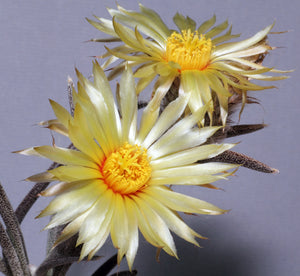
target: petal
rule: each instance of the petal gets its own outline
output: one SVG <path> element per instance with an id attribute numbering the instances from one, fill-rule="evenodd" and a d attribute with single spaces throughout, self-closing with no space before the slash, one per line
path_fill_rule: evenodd
<path id="1" fill-rule="evenodd" d="M 207 104 L 208 112 L 209 116 L 212 117 L 213 108 L 213 104 L 210 86 L 209 81 L 205 73 L 200 71 L 183 71 L 181 78 L 181 83 L 180 87 L 185 93 L 191 91 L 191 96 L 188 105 L 192 112 L 194 112 L 203 106 Z"/>
<path id="2" fill-rule="evenodd" d="M 115 207 L 115 213 L 112 219 L 111 230 L 111 237 L 113 244 L 117 249 L 118 247 L 118 254 L 117 261 L 119 265 L 125 253 L 127 252 L 129 243 L 129 223 L 130 223 L 127 217 L 127 213 L 125 210 L 124 199 L 120 194 L 116 194 Z"/>
<path id="3" fill-rule="evenodd" d="M 26 181 L 37 182 L 42 182 L 40 183 L 49 182 L 56 181 L 57 179 L 51 172 L 47 171 L 45 172 L 39 173 L 31 176 L 25 179 Z"/>
<path id="4" fill-rule="evenodd" d="M 173 20 L 176 25 L 180 31 L 185 30 L 186 30 L 190 29 L 192 33 L 193 31 L 194 33 L 196 26 L 196 22 L 194 20 L 187 16 L 188 17 L 185 17 L 177 12 L 175 16 L 174 15 Z"/>
<path id="5" fill-rule="evenodd" d="M 250 90 L 261 90 L 275 88 L 275 86 L 262 86 L 252 83 L 245 78 L 237 74 L 232 73 L 230 74 L 238 80 L 238 82 L 233 81 L 230 77 L 228 77 L 222 72 L 216 72 L 216 75 L 221 79 L 224 84 L 232 86 L 245 91 Z"/>
<path id="6" fill-rule="evenodd" d="M 119 138 L 121 125 L 119 116 L 118 112 L 110 87 L 109 83 L 103 71 L 99 65 L 95 62 L 93 69 L 95 85 L 85 78 L 84 78 L 80 72 L 76 71 L 79 80 L 86 92 L 89 97 L 90 101 L 93 105 L 98 119 L 101 125 L 106 137 L 108 141 L 112 142 L 115 146 L 119 146 L 120 142 Z"/>
<path id="7" fill-rule="evenodd" d="M 133 55 L 127 55 L 121 52 L 117 51 L 113 49 L 108 48 L 104 46 L 107 51 L 110 55 L 113 55 L 119 58 L 119 59 L 123 59 L 127 61 L 134 62 L 137 64 L 140 64 L 145 62 L 146 61 L 151 62 L 155 61 L 159 61 L 161 60 L 156 57 L 153 57 L 145 54 Z M 134 52 L 139 53 L 139 50 L 135 50 Z M 110 75 L 109 77 L 111 78 Z M 143 52 L 142 50 L 141 52 Z"/>
<path id="8" fill-rule="evenodd" d="M 197 30 L 199 34 L 203 34 L 204 33 L 215 24 L 216 20 L 216 16 L 214 15 L 213 17 L 201 24 L 199 28 Z"/>
<path id="9" fill-rule="evenodd" d="M 230 60 L 230 58 L 241 58 L 253 56 L 260 54 L 264 54 L 268 52 L 268 51 L 272 49 L 270 46 L 266 44 L 261 44 L 263 45 L 258 45 L 254 47 L 248 48 L 244 50 L 234 52 L 214 58 L 213 61 L 213 62 L 221 60 Z"/>
<path id="10" fill-rule="evenodd" d="M 194 128 L 189 131 L 171 139 L 172 140 L 163 139 L 161 142 L 160 139 L 149 148 L 148 151 L 149 156 L 154 160 L 158 158 L 168 154 L 198 146 L 203 143 L 221 127 L 205 127 L 200 129 L 198 128 Z"/>
<path id="11" fill-rule="evenodd" d="M 48 171 L 54 176 L 61 181 L 69 181 L 67 182 L 80 180 L 97 179 L 101 179 L 102 175 L 99 169 L 95 169 L 87 167 L 77 166 L 68 165 L 64 166 L 61 166 L 57 168 Z"/>
<path id="12" fill-rule="evenodd" d="M 87 254 L 90 260 L 96 252 L 102 247 L 106 240 L 110 232 L 112 218 L 114 214 L 115 208 L 114 209 L 115 203 L 115 196 L 116 195 L 112 194 L 112 198 L 109 207 L 108 211 L 103 222 L 99 227 L 99 231 L 90 239 L 89 240 L 84 242 L 81 252 L 80 259 L 81 261 Z"/>
<path id="13" fill-rule="evenodd" d="M 37 151 L 36 152 L 34 147 L 30 147 L 32 148 L 28 148 L 23 150 L 14 151 L 13 153 L 16 153 L 28 156 L 33 156 L 42 157 L 42 155 L 40 155 Z"/>
<path id="14" fill-rule="evenodd" d="M 106 189 L 102 194 L 101 196 L 97 198 L 97 200 L 91 209 L 88 216 L 84 221 L 81 226 L 79 234 L 79 237 L 77 242 L 78 244 L 83 243 L 93 238 L 98 232 L 100 228 L 106 217 L 106 215 L 109 210 L 112 201 L 113 195 L 111 191 L 112 190 Z"/>
<path id="15" fill-rule="evenodd" d="M 138 222 L 134 203 L 132 202 L 131 198 L 127 197 L 124 197 L 125 201 L 125 206 L 127 214 L 128 220 L 128 249 L 126 253 L 126 257 L 130 271 L 132 267 L 137 251 L 139 242 L 138 229 Z"/>
<path id="16" fill-rule="evenodd" d="M 152 209 L 156 211 L 159 215 L 166 223 L 170 229 L 172 231 L 182 238 L 189 242 L 195 244 L 193 245 L 200 246 L 197 242 L 194 237 L 202 237 L 202 236 L 198 234 L 186 225 L 181 219 L 178 215 L 178 214 L 172 211 L 161 202 L 157 200 L 150 195 L 147 194 L 147 190 L 146 192 L 141 194 L 141 198 L 147 202 L 151 207 Z"/>
<path id="17" fill-rule="evenodd" d="M 136 52 L 136 50 L 132 49 L 132 48 L 125 44 L 124 44 L 111 48 L 110 49 L 115 52 L 119 52 L 125 54 L 132 54 Z M 107 68 L 107 67 L 113 63 L 118 60 L 118 58 L 111 56 L 112 55 L 108 52 L 106 52 L 106 53 L 100 56 L 100 58 L 105 58 L 109 57 L 109 59 L 105 61 L 105 63 L 101 65 L 101 67 L 103 70 Z M 119 39 L 120 41 L 122 40 L 120 39 Z"/>
<path id="18" fill-rule="evenodd" d="M 209 80 L 209 84 L 214 91 L 219 95 L 220 94 L 225 97 L 227 98 L 233 95 L 224 87 L 224 85 L 216 75 L 214 69 L 209 68 L 205 74 L 207 77 L 208 82 Z"/>
<path id="19" fill-rule="evenodd" d="M 68 165 L 74 165 L 90 167 L 96 169 L 98 169 L 98 165 L 95 163 L 93 161 L 90 157 L 83 153 L 79 151 L 57 147 L 49 146 L 42 146 L 40 147 L 34 147 L 35 151 L 42 156 L 51 160 L 58 163 Z"/>
<path id="20" fill-rule="evenodd" d="M 122 117 L 121 123 L 122 123 L 122 137 L 123 142 L 127 142 L 131 143 L 133 142 L 135 138 L 135 133 L 131 140 L 129 140 L 129 132 L 131 127 L 135 128 L 136 130 L 136 125 L 132 125 L 133 120 L 136 116 L 137 110 L 137 99 L 135 85 L 131 68 L 127 67 L 122 75 L 121 81 L 120 84 L 120 105 Z"/>
<path id="21" fill-rule="evenodd" d="M 149 181 L 148 185 L 154 186 L 171 185 L 206 185 L 206 184 L 214 182 L 218 180 L 222 180 L 226 179 L 226 175 L 227 177 L 233 173 L 228 173 L 226 174 L 218 175 L 204 174 L 196 176 L 188 176 L 190 175 L 171 177 L 173 176 L 156 177 L 152 177 Z"/>
<path id="22" fill-rule="evenodd" d="M 206 112 L 206 107 L 203 107 L 198 110 L 190 115 L 183 118 L 176 123 L 164 134 L 153 144 L 150 146 L 149 151 L 153 153 L 151 156 L 152 160 L 156 158 L 155 154 L 154 153 L 156 150 L 159 154 L 159 152 L 163 145 L 168 145 L 170 141 L 174 140 L 190 131 L 192 127 L 196 125 L 198 121 L 201 121 L 204 116 Z"/>
<path id="23" fill-rule="evenodd" d="M 139 94 L 153 81 L 153 79 L 156 77 L 157 73 L 155 72 L 152 73 L 147 75 L 147 77 L 142 78 L 141 77 L 138 81 L 136 89 L 138 95 Z"/>
<path id="24" fill-rule="evenodd" d="M 146 15 L 150 20 L 151 24 L 155 24 L 156 27 L 154 29 L 158 32 L 159 32 L 161 36 L 165 39 L 170 35 L 171 31 L 165 24 L 159 15 L 153 10 L 144 6 L 140 3 L 139 4 L 140 10 L 142 14 Z"/>
<path id="25" fill-rule="evenodd" d="M 50 103 L 55 114 L 59 122 L 63 124 L 67 129 L 70 121 L 73 119 L 70 113 L 64 108 L 61 105 L 50 99 L 49 98 Z"/>
<path id="26" fill-rule="evenodd" d="M 107 105 L 108 109 L 109 125 L 110 123 L 109 129 L 112 135 L 118 137 L 113 137 L 112 140 L 116 140 L 118 143 L 119 133 L 121 130 L 121 124 L 119 115 L 112 91 L 111 90 L 109 82 L 103 70 L 96 60 L 93 67 L 94 82 L 95 86 L 99 91 L 95 91 L 90 84 L 89 86 L 89 82 L 84 82 L 88 89 L 87 94 L 89 94 L 91 101 L 95 106 L 96 110 L 99 119 L 103 117 L 103 111 L 98 109 L 103 105 L 98 105 L 95 103 L 99 100 L 103 100 L 97 96 L 101 93 L 104 99 L 105 104 Z M 106 124 L 101 124 L 104 126 Z M 103 129 L 106 130 L 106 128 Z"/>
<path id="27" fill-rule="evenodd" d="M 38 123 L 39 125 L 54 131 L 58 133 L 68 137 L 68 128 L 66 127 L 61 123 L 57 120 L 48 120 L 46 121 L 42 121 Z"/>
<path id="28" fill-rule="evenodd" d="M 65 227 L 58 238 L 55 242 L 53 246 L 54 247 L 58 245 L 67 240 L 74 235 L 79 232 L 79 230 L 83 222 L 88 215 L 89 213 L 89 209 L 82 214 L 77 217 Z"/>
<path id="29" fill-rule="evenodd" d="M 228 21 L 227 20 L 222 23 L 216 26 L 206 33 L 205 32 L 205 37 L 208 38 L 212 38 L 224 31 L 226 28 L 227 30 L 228 25 Z"/>
<path id="30" fill-rule="evenodd" d="M 134 74 L 134 77 L 139 78 L 145 78 L 152 74 L 156 73 L 154 69 L 156 62 L 149 62 L 139 67 Z"/>
<path id="31" fill-rule="evenodd" d="M 67 182 L 60 182 L 51 186 L 48 188 L 39 193 L 41 194 L 40 195 L 47 197 L 54 196 L 56 196 L 60 194 L 68 192 L 72 190 L 80 188 L 89 184 L 89 181 L 85 180 L 79 180 L 81 181 Z"/>
<path id="32" fill-rule="evenodd" d="M 191 92 L 191 95 L 189 101 L 189 106 L 192 112 L 194 112 L 200 108 L 205 105 L 201 96 L 202 91 L 199 90 L 198 83 L 193 71 L 183 71 L 181 75 L 181 79 L 180 88 L 183 92 L 187 93 Z"/>
<path id="33" fill-rule="evenodd" d="M 126 10 L 119 6 L 117 7 L 121 12 L 115 10 L 109 9 L 111 16 L 115 16 L 119 21 L 128 25 L 134 28 L 137 26 L 146 36 L 151 36 L 149 37 L 153 38 L 162 48 L 168 36 L 169 30 L 165 26 L 158 14 L 154 15 L 155 12 L 145 8 L 143 9 L 144 13 L 140 13 Z M 141 6 L 140 7 L 142 10 Z M 118 34 L 117 30 L 116 31 Z"/>
<path id="34" fill-rule="evenodd" d="M 142 143 L 143 147 L 147 148 L 166 131 L 170 127 L 173 125 L 182 114 L 187 104 L 189 96 L 189 94 L 185 95 L 181 95 L 175 100 L 168 104 L 168 105 L 164 110 L 158 119 L 156 123 L 152 128 L 145 139 Z"/>
<path id="35" fill-rule="evenodd" d="M 228 113 L 228 97 L 225 96 L 221 94 L 217 93 L 219 103 L 220 107 L 220 111 L 222 123 L 223 126 L 227 125 L 226 124 Z"/>
<path id="36" fill-rule="evenodd" d="M 137 51 L 139 51 L 147 54 L 151 57 L 159 58 L 159 57 L 157 49 L 155 47 L 153 52 L 152 47 L 150 48 L 144 45 L 147 42 L 143 43 L 140 42 L 144 40 L 140 34 L 140 37 L 137 37 L 137 34 L 131 29 L 120 24 L 116 22 L 115 18 L 119 19 L 121 18 L 126 20 L 126 16 L 125 16 L 120 13 L 117 15 L 118 16 L 113 18 L 113 22 L 114 28 L 116 32 L 123 42 Z M 138 27 L 143 30 L 143 25 L 139 24 Z M 115 10 L 111 10 L 111 12 L 114 11 L 114 14 L 119 12 Z M 130 21 L 132 21 L 132 18 L 130 18 Z M 129 23 L 130 26 L 133 23 Z M 135 24 L 134 28 L 137 26 Z"/>
<path id="37" fill-rule="evenodd" d="M 88 98 L 80 84 L 78 84 L 78 90 L 79 92 L 78 96 L 78 100 L 81 111 L 80 111 L 83 115 L 84 119 L 83 121 L 85 125 L 86 131 L 90 136 L 93 140 L 95 139 L 98 144 L 105 155 L 109 154 L 116 148 L 112 141 L 108 140 L 104 131 L 103 127 L 99 121 L 96 113 L 92 104 Z M 91 146 L 95 147 L 95 141 L 92 142 Z M 78 139 L 81 140 L 81 136 L 79 132 Z M 86 141 L 82 141 L 83 144 Z M 88 147 L 88 143 L 87 145 L 84 147 Z M 75 135 L 75 139 L 77 138 Z M 87 150 L 89 149 L 84 149 Z"/>
<path id="38" fill-rule="evenodd" d="M 221 209 L 210 203 L 188 196 L 178 193 L 174 192 L 166 187 L 153 187 L 147 191 L 147 194 L 151 196 L 157 200 L 164 203 L 168 207 L 173 210 L 182 212 L 193 213 L 212 215 L 217 215 L 225 213 L 227 211 Z"/>
<path id="39" fill-rule="evenodd" d="M 240 34 L 233 35 L 231 34 L 232 28 L 232 27 L 231 25 L 227 32 L 223 35 L 215 38 L 213 39 L 212 40 L 212 44 L 215 45 L 219 44 L 226 41 L 230 40 L 234 38 L 240 37 Z"/>
<path id="40" fill-rule="evenodd" d="M 194 76 L 198 83 L 199 90 L 204 103 L 209 105 L 210 109 L 211 107 L 210 101 L 211 102 L 212 102 L 212 98 L 211 91 L 209 83 L 209 79 L 207 78 L 206 74 L 202 74 L 197 72 L 194 72 Z"/>
<path id="41" fill-rule="evenodd" d="M 238 166 L 239 165 L 214 162 L 209 162 L 211 163 L 196 164 L 179 167 L 163 169 L 159 170 L 155 170 L 151 173 L 153 178 L 160 177 L 165 177 L 170 176 L 174 177 L 179 176 L 193 176 L 211 174 L 215 174 L 219 173 L 238 167 Z"/>
<path id="42" fill-rule="evenodd" d="M 90 182 L 90 184 L 78 189 L 62 194 L 51 201 L 51 203 L 40 213 L 38 217 L 42 217 L 55 214 L 52 218 L 50 222 L 45 228 L 46 229 L 52 228 L 59 225 L 67 223 L 75 218 L 79 215 L 86 211 L 96 202 L 100 195 L 104 193 L 106 189 L 106 185 L 99 185 L 99 182 L 95 181 L 94 182 Z"/>
<path id="43" fill-rule="evenodd" d="M 114 30 L 113 28 L 113 24 L 112 24 L 111 20 L 103 19 L 105 18 L 101 18 L 94 16 L 101 22 L 98 22 L 91 20 L 87 18 L 86 19 L 90 24 L 102 32 L 103 32 L 110 35 L 114 37 L 117 37 L 117 35 Z"/>
<path id="44" fill-rule="evenodd" d="M 143 234 L 146 234 L 145 238 L 151 243 L 154 239 L 155 243 L 163 247 L 161 248 L 166 251 L 169 255 L 177 257 L 174 241 L 171 235 L 168 227 L 159 215 L 141 199 L 137 196 L 134 196 L 133 198 L 142 215 L 139 216 L 139 226 Z M 150 241 L 148 239 L 146 238 L 150 238 Z"/>
<path id="45" fill-rule="evenodd" d="M 273 28 L 274 24 L 268 26 L 264 29 L 260 31 L 250 38 L 247 39 L 239 42 L 229 43 L 218 46 L 216 50 L 212 53 L 212 58 L 230 53 L 242 50 L 254 45 L 260 41 L 265 38 L 272 28 Z"/>
<path id="46" fill-rule="evenodd" d="M 158 159 L 151 161 L 151 166 L 153 170 L 157 170 L 166 168 L 182 166 L 186 165 L 191 164 L 199 160 L 211 158 L 223 152 L 232 148 L 235 144 L 225 144 L 217 145 L 212 144 L 208 145 L 200 146 L 189 149 L 174 153 Z"/>
<path id="47" fill-rule="evenodd" d="M 263 69 L 267 67 L 265 67 L 257 63 L 252 62 L 248 60 L 240 58 L 231 58 L 231 60 L 240 64 L 247 66 L 251 68 L 259 69 Z M 293 70 L 279 70 L 271 68 L 270 72 L 279 73 L 286 73 L 293 72 Z"/>
<path id="48" fill-rule="evenodd" d="M 74 121 L 70 124 L 69 129 L 69 137 L 75 147 L 93 159 L 93 161 L 99 164 L 102 161 L 103 155 L 102 151 L 98 144 L 94 140 L 94 138 L 88 126 L 87 119 L 80 105 L 76 105 L 74 113 Z"/>
<path id="49" fill-rule="evenodd" d="M 140 125 L 140 127 L 137 138 L 137 143 L 142 144 L 144 139 L 149 133 L 152 129 L 156 122 L 159 115 L 161 101 L 169 89 L 173 82 L 174 78 L 170 78 L 162 77 L 157 82 L 158 88 L 155 93 L 152 99 L 151 100 L 145 108 L 142 114 Z"/>

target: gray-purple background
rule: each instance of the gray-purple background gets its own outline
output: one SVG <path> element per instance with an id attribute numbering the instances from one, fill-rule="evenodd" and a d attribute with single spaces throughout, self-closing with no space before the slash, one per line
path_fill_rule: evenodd
<path id="1" fill-rule="evenodd" d="M 274 83 L 278 89 L 250 93 L 261 101 L 261 105 L 247 106 L 240 123 L 267 123 L 268 127 L 261 131 L 229 141 L 239 143 L 235 150 L 251 156 L 280 170 L 280 174 L 269 175 L 240 168 L 233 178 L 215 183 L 225 191 L 217 191 L 196 187 L 182 188 L 185 193 L 194 195 L 231 211 L 223 216 L 184 217 L 190 226 L 210 239 L 200 242 L 203 248 L 197 248 L 175 236 L 180 261 L 162 252 L 159 264 L 155 259 L 155 249 L 141 238 L 139 250 L 134 266 L 142 276 L 160 275 L 251 276 L 298 276 L 300 272 L 299 172 L 299 110 L 300 98 L 298 89 L 299 77 L 299 0 L 268 0 L 264 1 L 218 0 L 187 0 L 183 1 L 141 0 L 143 4 L 156 10 L 170 27 L 174 27 L 172 17 L 178 11 L 193 18 L 200 23 L 216 14 L 219 23 L 227 19 L 233 24 L 233 33 L 242 33 L 241 38 L 246 38 L 275 21 L 274 31 L 292 31 L 284 34 L 270 36 L 270 44 L 279 47 L 266 57 L 265 64 L 281 69 L 296 69 L 289 79 Z M 22 180 L 28 176 L 45 170 L 51 164 L 46 160 L 15 155 L 12 151 L 32 146 L 51 144 L 52 140 L 50 132 L 35 125 L 39 121 L 54 118 L 47 98 L 54 99 L 67 107 L 66 81 L 68 74 L 76 81 L 74 70 L 75 65 L 87 77 L 91 72 L 91 56 L 103 53 L 102 45 L 83 42 L 94 37 L 101 37 L 100 33 L 86 22 L 85 17 L 91 18 L 93 14 L 103 17 L 109 17 L 105 7 L 116 7 L 115 1 L 86 0 L 18 1 L 1 0 L 0 5 L 0 143 L 0 178 L 15 209 L 33 184 Z M 47 204 L 49 200 L 41 198 L 23 221 L 22 227 L 31 263 L 37 266 L 44 258 L 46 242 L 46 232 L 40 231 L 49 219 L 33 219 Z M 75 264 L 67 275 L 90 275 L 100 263 L 116 252 L 109 240 L 99 254 L 104 256 L 101 261 Z M 126 8 L 138 9 L 137 1 L 118 0 L 119 4 Z M 56 144 L 66 146 L 68 142 L 56 135 Z M 128 267 L 124 260 L 117 272 Z"/>

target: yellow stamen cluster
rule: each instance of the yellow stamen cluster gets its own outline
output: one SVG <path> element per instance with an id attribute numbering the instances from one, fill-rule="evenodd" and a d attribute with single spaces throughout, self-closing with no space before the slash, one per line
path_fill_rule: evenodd
<path id="1" fill-rule="evenodd" d="M 203 70 L 208 66 L 210 59 L 212 47 L 211 39 L 206 39 L 204 35 L 199 36 L 197 31 L 193 32 L 189 29 L 187 30 L 182 30 L 181 34 L 176 32 L 173 32 L 170 37 L 168 37 L 166 45 L 166 51 L 165 58 L 167 62 L 171 61 L 176 63 L 180 65 L 181 71 L 188 70 Z"/>
<path id="2" fill-rule="evenodd" d="M 146 185 L 151 175 L 151 169 L 148 156 L 147 155 L 147 150 L 142 148 L 137 145 L 131 145 L 126 143 L 114 152 L 109 155 L 105 161 L 102 167 L 102 172 L 105 182 L 114 192 L 122 194 L 129 194 L 134 193 L 139 190 Z"/>

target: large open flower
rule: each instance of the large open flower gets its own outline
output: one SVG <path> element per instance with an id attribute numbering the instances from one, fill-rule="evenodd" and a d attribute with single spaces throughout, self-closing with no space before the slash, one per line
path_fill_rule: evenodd
<path id="1" fill-rule="evenodd" d="M 266 72 L 281 73 L 285 72 L 262 66 L 260 60 L 271 48 L 266 41 L 267 35 L 274 25 L 270 25 L 253 36 L 245 40 L 237 42 L 222 43 L 238 36 L 232 34 L 227 21 L 215 26 L 216 16 L 212 17 L 197 28 L 195 21 L 178 14 L 174 15 L 174 21 L 180 31 L 174 31 L 168 28 L 156 12 L 140 4 L 140 12 L 130 11 L 118 6 L 118 10 L 108 8 L 108 11 L 113 18 L 109 20 L 97 17 L 98 21 L 88 20 L 92 25 L 104 33 L 109 34 L 112 38 L 95 40 L 102 42 L 112 42 L 121 40 L 124 44 L 111 49 L 107 48 L 108 52 L 101 57 L 110 57 L 104 66 L 105 67 L 119 59 L 123 59 L 119 65 L 113 68 L 110 76 L 116 75 L 128 60 L 132 66 L 137 66 L 135 77 L 140 78 L 138 85 L 138 93 L 143 89 L 159 74 L 158 85 L 164 85 L 164 90 L 168 90 L 176 77 L 180 77 L 180 91 L 191 92 L 189 103 L 190 110 L 194 112 L 205 104 L 209 104 L 208 113 L 211 123 L 214 110 L 217 106 L 223 126 L 226 121 L 228 110 L 228 99 L 234 92 L 242 95 L 243 108 L 246 101 L 247 90 L 259 90 L 274 87 L 272 86 L 261 86 L 248 81 L 253 79 L 269 81 L 282 79 L 286 76 L 277 76 L 265 75 Z M 221 33 L 227 29 L 227 33 Z"/>
<path id="2" fill-rule="evenodd" d="M 94 82 L 89 81 L 78 72 L 78 93 L 74 91 L 75 107 L 74 116 L 53 100 L 51 104 L 57 119 L 46 122 L 50 128 L 68 136 L 76 149 L 68 149 L 55 146 L 39 146 L 20 151 L 21 154 L 46 157 L 63 165 L 54 169 L 29 177 L 29 181 L 60 181 L 41 193 L 44 196 L 56 196 L 38 217 L 53 215 L 46 229 L 61 225 L 67 224 L 57 242 L 58 244 L 79 232 L 77 245 L 83 244 L 80 259 L 87 257 L 91 258 L 104 243 L 110 234 L 113 244 L 118 250 L 118 262 L 125 254 L 131 269 L 138 247 L 138 228 L 149 243 L 176 257 L 177 253 L 170 230 L 189 242 L 198 245 L 195 237 L 202 237 L 184 223 L 177 212 L 182 212 L 213 215 L 221 214 L 225 211 L 209 203 L 171 190 L 168 185 L 203 185 L 224 178 L 231 173 L 225 172 L 237 166 L 230 164 L 213 162 L 209 163 L 197 164 L 197 160 L 211 158 L 231 148 L 233 144 L 212 144 L 202 145 L 219 127 L 209 127 L 201 128 L 195 127 L 205 112 L 203 108 L 184 118 L 179 120 L 187 105 L 189 94 L 182 95 L 168 105 L 159 116 L 161 91 L 158 91 L 143 111 L 139 128 L 137 128 L 137 98 L 134 80 L 130 69 L 126 70 L 122 76 L 116 104 L 108 82 L 100 66 L 96 62 L 93 68 Z"/>

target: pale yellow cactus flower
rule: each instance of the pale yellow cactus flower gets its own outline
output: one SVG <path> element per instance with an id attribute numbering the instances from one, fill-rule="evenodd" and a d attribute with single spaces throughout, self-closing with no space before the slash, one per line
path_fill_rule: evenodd
<path id="1" fill-rule="evenodd" d="M 77 71 L 78 80 L 78 92 L 74 91 L 75 110 L 73 116 L 58 103 L 50 101 L 57 119 L 46 122 L 49 128 L 69 137 L 75 149 L 52 146 L 37 146 L 18 152 L 25 155 L 34 155 L 48 158 L 60 164 L 57 168 L 29 177 L 29 181 L 58 182 L 41 193 L 42 196 L 56 196 L 53 200 L 41 213 L 38 217 L 52 216 L 46 229 L 67 224 L 56 243 L 57 244 L 79 233 L 77 244 L 83 244 L 80 259 L 88 256 L 89 260 L 100 249 L 110 235 L 114 246 L 118 249 L 118 263 L 125 256 L 131 270 L 138 248 L 138 228 L 149 243 L 177 258 L 177 254 L 171 231 L 192 244 L 199 245 L 194 237 L 202 237 L 184 223 L 177 212 L 211 215 L 222 214 L 226 211 L 204 201 L 173 191 L 168 185 L 204 185 L 226 177 L 232 173 L 227 171 L 233 169 L 237 165 L 214 162 L 200 164 L 196 161 L 213 157 L 233 147 L 233 144 L 202 144 L 220 128 L 216 127 L 206 127 L 199 129 L 197 123 L 205 113 L 205 107 L 182 119 L 180 118 L 188 103 L 190 94 L 183 94 L 167 106 L 160 115 L 159 111 L 162 92 L 158 90 L 152 99 L 142 112 L 140 124 L 137 123 L 137 96 L 134 79 L 131 69 L 125 70 L 121 78 L 119 92 L 115 100 L 106 76 L 98 63 L 94 63 L 93 72 L 94 82 L 90 81 Z"/>
<path id="2" fill-rule="evenodd" d="M 92 40 L 103 42 L 112 42 L 121 41 L 125 43 L 113 48 L 106 48 L 108 52 L 100 57 L 104 58 L 109 57 L 103 67 L 105 68 L 121 58 L 120 63 L 111 70 L 110 76 L 113 77 L 121 71 L 125 63 L 129 61 L 132 67 L 136 67 L 135 77 L 139 78 L 137 90 L 142 91 L 155 77 L 159 76 L 156 86 L 163 85 L 166 93 L 177 76 L 180 80 L 179 93 L 191 93 L 188 105 L 192 113 L 208 103 L 208 113 L 211 124 L 214 109 L 218 108 L 217 114 L 220 118 L 221 124 L 225 125 L 228 113 L 228 98 L 234 93 L 240 94 L 242 98 L 242 110 L 246 102 L 247 90 L 260 90 L 275 87 L 273 86 L 263 86 L 250 82 L 250 79 L 266 81 L 280 80 L 287 77 L 266 75 L 267 72 L 276 73 L 282 73 L 286 72 L 263 66 L 260 61 L 269 50 L 274 49 L 265 41 L 274 24 L 268 26 L 251 37 L 242 41 L 223 43 L 239 36 L 231 34 L 231 28 L 227 21 L 215 26 L 216 16 L 213 17 L 196 28 L 196 22 L 189 17 L 185 17 L 177 13 L 173 19 L 179 30 L 175 31 L 168 28 L 160 17 L 155 11 L 140 4 L 140 12 L 130 11 L 118 6 L 118 10 L 108 9 L 113 20 L 97 17 L 97 21 L 87 19 L 92 25 L 102 32 L 108 34 L 111 38 L 97 39 Z"/>

